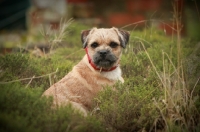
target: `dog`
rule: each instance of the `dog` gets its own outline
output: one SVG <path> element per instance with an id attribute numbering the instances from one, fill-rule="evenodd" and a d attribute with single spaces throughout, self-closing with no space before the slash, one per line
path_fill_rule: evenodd
<path id="1" fill-rule="evenodd" d="M 86 52 L 85 56 L 83 58 L 77 65 L 73 67 L 72 71 L 67 74 L 66 76 L 46 90 L 42 95 L 49 96 L 53 96 L 53 104 L 58 106 L 63 105 L 71 104 L 74 108 L 78 110 L 86 116 L 92 108 L 92 102 L 95 97 L 99 92 L 103 90 L 104 87 L 108 86 L 112 86 L 118 81 L 124 82 L 119 64 L 122 53 L 122 49 L 125 48 L 129 40 L 130 32 L 113 27 L 111 28 L 94 28 L 87 30 L 82 31 L 81 36 L 82 45 Z"/>

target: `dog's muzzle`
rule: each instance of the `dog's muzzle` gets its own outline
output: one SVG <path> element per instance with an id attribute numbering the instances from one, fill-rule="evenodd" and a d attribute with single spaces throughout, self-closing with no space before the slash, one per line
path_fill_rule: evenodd
<path id="1" fill-rule="evenodd" d="M 98 51 L 97 51 L 95 55 L 94 53 L 93 60 L 94 64 L 101 68 L 101 67 L 104 68 L 108 68 L 112 67 L 115 62 L 117 61 L 117 57 L 108 50 L 104 50 L 106 49 Z"/>

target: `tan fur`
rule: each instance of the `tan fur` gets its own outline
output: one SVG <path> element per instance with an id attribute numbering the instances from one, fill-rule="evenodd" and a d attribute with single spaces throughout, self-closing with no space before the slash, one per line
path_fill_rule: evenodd
<path id="1" fill-rule="evenodd" d="M 96 71 L 90 64 L 89 65 L 88 59 L 86 54 L 81 61 L 75 66 L 74 66 L 72 71 L 67 74 L 66 76 L 46 90 L 43 95 L 48 96 L 53 96 L 54 100 L 54 105 L 64 105 L 70 103 L 72 104 L 72 106 L 79 110 L 85 115 L 87 115 L 87 111 L 91 109 L 92 101 L 99 91 L 101 91 L 104 87 L 108 86 L 112 86 L 117 81 L 122 81 L 123 83 L 123 79 L 121 76 L 121 70 L 119 66 L 114 70 L 113 71 L 105 72 Z M 122 51 L 122 47 L 120 46 L 119 46 L 115 49 L 110 48 L 108 44 L 112 41 L 119 43 L 121 42 L 119 40 L 118 29 L 114 28 L 108 29 L 99 29 L 93 28 L 87 36 L 83 36 L 87 43 L 89 54 L 91 56 L 96 52 L 99 50 L 104 49 L 109 49 L 118 59 L 116 63 L 113 65 L 118 65 L 121 55 Z M 90 46 L 95 40 L 97 42 L 101 45 L 97 48 L 93 50 Z"/>

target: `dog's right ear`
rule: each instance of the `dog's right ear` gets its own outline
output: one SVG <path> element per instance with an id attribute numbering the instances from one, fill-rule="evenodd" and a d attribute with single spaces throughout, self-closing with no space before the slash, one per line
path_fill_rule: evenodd
<path id="1" fill-rule="evenodd" d="M 87 44 L 87 37 L 89 34 L 91 30 L 85 30 L 81 32 L 81 39 L 83 46 L 83 48 L 86 48 Z"/>

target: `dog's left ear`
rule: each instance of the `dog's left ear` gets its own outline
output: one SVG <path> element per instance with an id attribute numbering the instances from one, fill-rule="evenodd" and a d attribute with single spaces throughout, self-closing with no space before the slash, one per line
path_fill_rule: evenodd
<path id="1" fill-rule="evenodd" d="M 89 34 L 91 30 L 85 30 L 81 32 L 81 39 L 83 46 L 83 48 L 86 48 L 87 44 L 87 37 Z"/>
<path id="2" fill-rule="evenodd" d="M 128 43 L 130 34 L 128 31 L 122 30 L 119 29 L 119 33 L 120 32 L 122 36 L 121 37 L 121 41 L 120 39 L 122 47 L 125 48 L 127 43 Z"/>
<path id="3" fill-rule="evenodd" d="M 130 34 L 130 32 L 120 29 L 114 28 L 116 27 L 112 27 L 116 30 L 117 30 L 118 36 L 119 34 L 120 42 L 122 47 L 125 48 L 127 43 L 128 43 Z"/>

